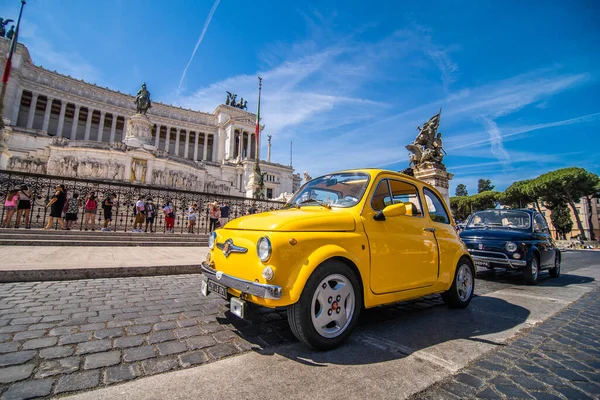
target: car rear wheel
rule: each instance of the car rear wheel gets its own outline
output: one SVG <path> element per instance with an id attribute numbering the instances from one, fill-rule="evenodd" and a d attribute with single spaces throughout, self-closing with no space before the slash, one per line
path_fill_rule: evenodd
<path id="1" fill-rule="evenodd" d="M 539 262 L 537 256 L 534 255 L 531 259 L 527 264 L 523 270 L 523 277 L 526 284 L 530 285 L 534 285 L 538 283 L 539 271 Z"/>
<path id="2" fill-rule="evenodd" d="M 552 278 L 557 278 L 560 276 L 561 266 L 560 256 L 556 255 L 555 258 L 554 267 L 549 270 L 549 273 Z"/>
<path id="3" fill-rule="evenodd" d="M 332 349 L 343 343 L 350 335 L 358 320 L 362 303 L 362 294 L 357 276 L 350 268 L 338 261 L 330 261 L 317 268 L 308 280 L 298 302 L 288 307 L 288 321 L 295 336 L 301 341 L 312 348 L 322 350 Z"/>
<path id="4" fill-rule="evenodd" d="M 475 284 L 475 271 L 472 263 L 468 259 L 464 258 L 460 260 L 456 269 L 454 279 L 452 285 L 448 291 L 442 293 L 442 298 L 445 304 L 453 308 L 463 308 L 467 307 L 473 297 Z"/>

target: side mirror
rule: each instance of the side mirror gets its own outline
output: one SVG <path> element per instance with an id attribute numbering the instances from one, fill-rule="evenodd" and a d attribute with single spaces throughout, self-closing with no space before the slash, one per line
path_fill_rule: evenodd
<path id="1" fill-rule="evenodd" d="M 378 221 L 383 221 L 387 218 L 399 216 L 406 214 L 406 205 L 402 203 L 396 204 L 388 206 L 374 215 L 374 219 Z"/>

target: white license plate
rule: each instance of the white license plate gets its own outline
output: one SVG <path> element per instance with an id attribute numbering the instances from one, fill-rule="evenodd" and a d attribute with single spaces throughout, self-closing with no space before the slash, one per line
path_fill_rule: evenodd
<path id="1" fill-rule="evenodd" d="M 475 266 L 482 267 L 486 267 L 486 268 L 490 266 L 490 263 L 487 261 L 475 261 Z"/>

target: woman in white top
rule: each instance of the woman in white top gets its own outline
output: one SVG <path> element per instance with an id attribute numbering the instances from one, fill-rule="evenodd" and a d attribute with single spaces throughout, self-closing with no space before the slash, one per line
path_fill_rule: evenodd
<path id="1" fill-rule="evenodd" d="M 195 203 L 189 207 L 188 212 L 188 233 L 194 233 L 194 227 L 196 222 L 197 216 L 197 204 Z"/>

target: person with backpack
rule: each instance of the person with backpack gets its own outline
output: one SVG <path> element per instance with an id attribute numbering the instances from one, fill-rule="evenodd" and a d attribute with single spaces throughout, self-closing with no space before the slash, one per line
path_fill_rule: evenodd
<path id="1" fill-rule="evenodd" d="M 112 220 L 112 212 L 114 204 L 114 200 L 117 196 L 113 193 L 106 196 L 107 197 L 103 200 L 102 205 L 104 216 L 104 225 L 102 229 L 102 231 L 106 232 L 110 231 L 109 226 Z"/>
<path id="2" fill-rule="evenodd" d="M 136 233 L 142 232 L 142 228 L 145 221 L 145 214 L 146 216 L 145 208 L 145 204 L 143 200 L 143 196 L 140 196 L 134 206 L 134 213 L 135 217 L 132 232 L 138 232 Z"/>
<path id="3" fill-rule="evenodd" d="M 154 234 L 153 228 L 155 216 L 156 208 L 155 204 L 153 203 L 153 199 L 150 197 L 148 197 L 145 204 L 146 217 L 146 221 L 145 228 L 144 232 L 148 232 L 148 227 L 150 227 L 150 232 Z"/>
<path id="4" fill-rule="evenodd" d="M 98 204 L 97 201 L 97 197 L 95 196 L 95 192 L 91 192 L 86 199 L 84 206 L 84 230 L 87 231 L 89 226 L 91 229 L 91 231 L 95 231 L 95 219 L 97 212 L 97 208 Z"/>

